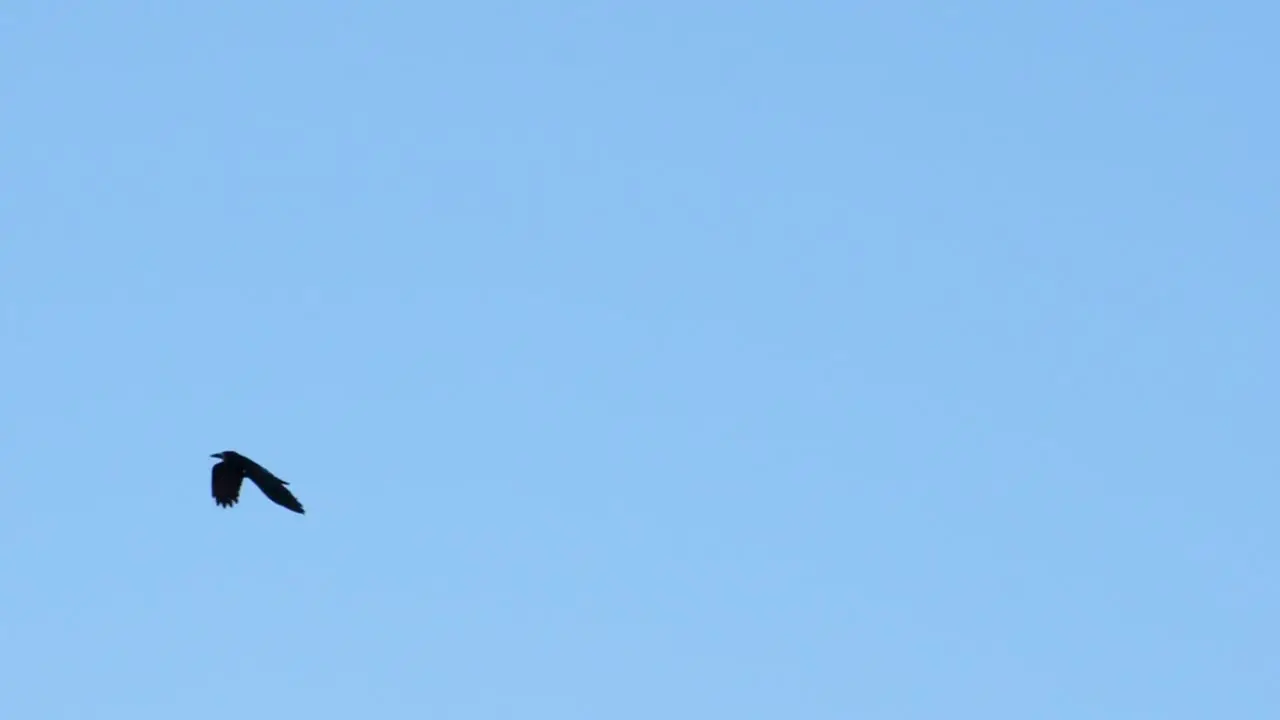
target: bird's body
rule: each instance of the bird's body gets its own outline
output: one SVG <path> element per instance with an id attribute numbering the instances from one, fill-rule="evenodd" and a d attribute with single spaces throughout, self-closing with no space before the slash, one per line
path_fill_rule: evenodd
<path id="1" fill-rule="evenodd" d="M 243 479 L 247 477 L 271 500 L 277 504 L 299 514 L 305 514 L 304 508 L 287 487 L 288 483 L 275 475 L 254 461 L 233 451 L 224 451 L 210 456 L 222 460 L 212 467 L 212 495 L 217 505 L 229 508 L 237 503 Z"/>

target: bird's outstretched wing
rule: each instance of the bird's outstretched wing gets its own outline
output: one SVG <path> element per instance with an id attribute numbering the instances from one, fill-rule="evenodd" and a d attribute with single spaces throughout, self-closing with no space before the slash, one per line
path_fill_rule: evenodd
<path id="1" fill-rule="evenodd" d="M 226 462 L 218 462 L 212 468 L 212 494 L 217 505 L 225 507 L 234 506 L 238 501 L 243 478 L 241 472 Z"/>
<path id="2" fill-rule="evenodd" d="M 291 492 L 286 488 L 287 483 L 256 463 L 251 462 L 246 463 L 244 472 L 259 488 L 268 498 L 277 504 L 299 514 L 305 514 L 303 506 Z"/>

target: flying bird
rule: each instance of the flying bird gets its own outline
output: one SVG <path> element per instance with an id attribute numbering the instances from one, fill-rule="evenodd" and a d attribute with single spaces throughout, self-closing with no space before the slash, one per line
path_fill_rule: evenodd
<path id="1" fill-rule="evenodd" d="M 304 508 L 287 487 L 288 483 L 247 457 L 233 451 L 223 451 L 209 456 L 222 460 L 212 466 L 212 495 L 217 505 L 229 508 L 238 502 L 241 487 L 244 477 L 250 479 L 271 501 L 296 513 L 305 514 Z"/>

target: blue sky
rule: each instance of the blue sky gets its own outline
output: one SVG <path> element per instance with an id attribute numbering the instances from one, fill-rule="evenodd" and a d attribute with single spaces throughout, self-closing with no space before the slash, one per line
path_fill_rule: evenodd
<path id="1" fill-rule="evenodd" d="M 14 2 L 0 14 L 0 401 L 0 550 L 0 716 L 18 718 L 521 718 L 526 720 L 1272 718 L 1280 712 L 1277 556 L 1278 244 L 1275 7 L 1267 3 L 780 3 Z M 288 514 L 250 487 L 232 512 L 209 498 L 210 452 L 244 451 L 291 482 L 308 515 Z"/>

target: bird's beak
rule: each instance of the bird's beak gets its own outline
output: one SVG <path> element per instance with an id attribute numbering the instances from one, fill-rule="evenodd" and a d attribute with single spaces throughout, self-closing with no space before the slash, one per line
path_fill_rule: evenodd
<path id="1" fill-rule="evenodd" d="M 210 457 L 215 458 L 222 459 L 222 457 L 223 453 L 219 452 L 220 453 L 215 453 L 210 455 Z"/>

